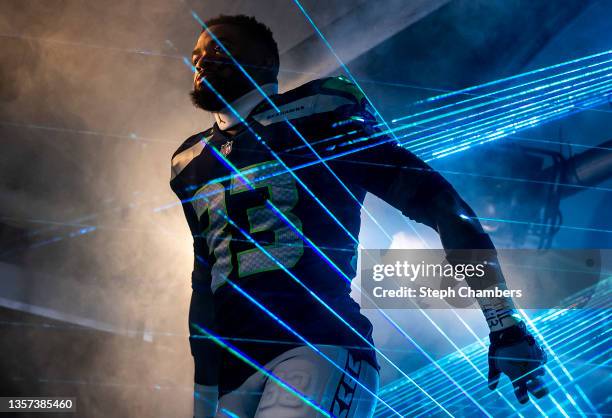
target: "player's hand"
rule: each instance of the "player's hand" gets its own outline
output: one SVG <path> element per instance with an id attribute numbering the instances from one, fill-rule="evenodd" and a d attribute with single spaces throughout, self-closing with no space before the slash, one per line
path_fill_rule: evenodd
<path id="1" fill-rule="evenodd" d="M 488 361 L 489 365 L 488 384 L 490 389 L 494 390 L 497 386 L 502 373 L 509 377 L 512 382 L 516 396 L 519 402 L 523 404 L 529 401 L 528 391 L 537 398 L 545 396 L 548 391 L 542 379 L 544 372 L 543 366 L 546 361 L 546 354 L 527 330 L 523 322 L 500 331 L 493 332 L 489 335 L 491 343 L 489 348 Z"/>

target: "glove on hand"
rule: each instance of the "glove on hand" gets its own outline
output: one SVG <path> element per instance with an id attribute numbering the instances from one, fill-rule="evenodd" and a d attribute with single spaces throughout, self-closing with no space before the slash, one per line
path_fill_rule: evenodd
<path id="1" fill-rule="evenodd" d="M 524 322 L 499 331 L 491 332 L 488 359 L 489 366 L 488 383 L 490 389 L 494 390 L 497 386 L 502 373 L 509 377 L 514 387 L 515 395 L 520 403 L 524 404 L 529 401 L 528 391 L 539 399 L 549 393 L 541 377 L 545 374 L 542 366 L 546 363 L 546 354 L 531 335 L 527 332 Z"/>

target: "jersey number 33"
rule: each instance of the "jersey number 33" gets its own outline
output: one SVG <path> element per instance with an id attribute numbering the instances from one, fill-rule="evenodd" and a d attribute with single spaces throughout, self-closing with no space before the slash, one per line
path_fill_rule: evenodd
<path id="1" fill-rule="evenodd" d="M 265 162 L 242 168 L 239 175 L 232 176 L 228 191 L 221 182 L 204 185 L 195 193 L 192 204 L 202 225 L 206 227 L 200 232 L 206 241 L 209 253 L 214 257 L 211 272 L 212 279 L 211 286 L 213 293 L 225 283 L 230 274 L 235 273 L 233 277 L 242 278 L 258 273 L 275 270 L 291 268 L 297 264 L 303 254 L 303 242 L 301 237 L 302 223 L 292 211 L 298 203 L 298 191 L 293 177 L 287 172 L 278 173 L 283 169 L 271 162 Z M 232 205 L 232 198 L 239 194 L 261 191 L 267 189 L 267 199 L 263 205 L 244 208 L 248 222 L 248 229 L 241 228 L 228 216 L 228 205 Z M 250 242 L 254 247 L 238 252 L 235 256 L 238 266 L 235 272 L 231 244 L 233 239 Z M 256 233 L 270 231 L 274 233 L 274 242 L 264 244 L 257 243 Z M 240 235 L 236 237 L 232 236 L 232 231 Z"/>

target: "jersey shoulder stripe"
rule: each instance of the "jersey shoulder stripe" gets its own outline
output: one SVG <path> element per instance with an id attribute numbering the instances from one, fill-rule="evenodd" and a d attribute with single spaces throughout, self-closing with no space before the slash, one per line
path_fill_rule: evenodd
<path id="1" fill-rule="evenodd" d="M 314 80 L 295 89 L 274 97 L 273 101 L 278 109 L 274 109 L 266 100 L 253 111 L 252 116 L 257 122 L 264 126 L 282 122 L 286 119 L 291 120 L 299 119 L 321 113 L 332 112 L 343 106 L 350 105 L 360 105 L 363 95 L 354 84 L 344 77 L 331 77 L 322 79 Z"/>
<path id="2" fill-rule="evenodd" d="M 340 76 L 336 77 L 330 77 L 322 80 L 321 91 L 330 94 L 338 95 L 346 97 L 352 100 L 357 104 L 361 104 L 365 98 L 364 93 L 352 82 L 344 76 Z"/>
<path id="3" fill-rule="evenodd" d="M 173 155 L 171 161 L 171 180 L 172 180 L 183 171 L 184 168 L 196 157 L 201 154 L 207 142 L 212 135 L 213 131 L 211 127 L 210 129 L 192 136 L 187 139 L 177 150 Z"/>

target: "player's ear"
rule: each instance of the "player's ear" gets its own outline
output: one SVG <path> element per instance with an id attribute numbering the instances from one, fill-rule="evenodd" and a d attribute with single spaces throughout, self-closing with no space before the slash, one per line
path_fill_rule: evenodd
<path id="1" fill-rule="evenodd" d="M 268 56 L 263 60 L 262 67 L 262 72 L 265 76 L 266 82 L 277 82 L 278 72 L 278 67 L 276 61 L 273 57 Z"/>
<path id="2" fill-rule="evenodd" d="M 268 55 L 265 60 L 264 64 L 266 71 L 270 73 L 271 74 L 276 74 L 277 72 L 276 65 L 276 61 L 273 56 Z"/>

